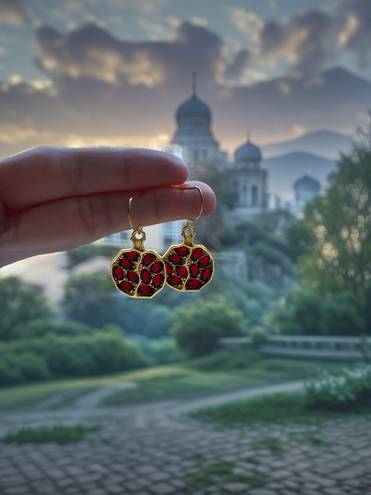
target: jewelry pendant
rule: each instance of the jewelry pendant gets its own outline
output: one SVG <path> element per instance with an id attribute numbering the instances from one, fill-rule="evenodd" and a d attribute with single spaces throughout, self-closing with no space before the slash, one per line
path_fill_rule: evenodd
<path id="1" fill-rule="evenodd" d="M 111 263 L 111 274 L 114 285 L 121 293 L 133 298 L 144 298 L 151 299 L 165 287 L 165 264 L 159 254 L 152 250 L 143 248 L 146 235 L 141 225 L 133 230 L 131 237 L 132 244 L 132 248 L 121 250 Z M 129 199 L 129 222 L 132 227 L 130 213 L 133 198 Z"/>
<path id="2" fill-rule="evenodd" d="M 193 225 L 193 221 L 188 219 L 180 232 L 183 239 L 183 243 L 170 246 L 163 256 L 166 267 L 166 283 L 174 289 L 182 292 L 187 291 L 199 291 L 211 282 L 214 272 L 214 259 L 211 253 L 205 246 L 197 244 L 193 242 L 196 235 L 196 231 Z M 197 187 L 192 187 L 192 189 L 197 189 L 201 196 L 201 207 L 200 212 L 196 219 L 202 215 L 203 207 L 203 198 L 202 191 Z"/>

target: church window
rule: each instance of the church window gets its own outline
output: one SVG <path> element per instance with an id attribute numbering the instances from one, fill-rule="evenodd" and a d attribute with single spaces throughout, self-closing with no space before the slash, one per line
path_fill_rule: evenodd
<path id="1" fill-rule="evenodd" d="M 257 206 L 258 204 L 258 188 L 255 184 L 251 189 L 251 198 L 252 206 Z"/>

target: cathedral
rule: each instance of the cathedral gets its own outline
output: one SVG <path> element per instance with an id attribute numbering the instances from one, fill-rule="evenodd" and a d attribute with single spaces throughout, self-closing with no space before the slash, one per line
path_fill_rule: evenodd
<path id="1" fill-rule="evenodd" d="M 191 172 L 202 166 L 213 166 L 222 171 L 227 171 L 230 185 L 236 196 L 236 205 L 232 215 L 235 221 L 242 221 L 248 217 L 258 214 L 266 210 L 268 201 L 267 180 L 267 171 L 261 168 L 262 155 L 259 147 L 252 143 L 248 134 L 247 141 L 235 150 L 233 161 L 229 161 L 226 153 L 220 150 L 218 141 L 214 138 L 211 127 L 212 121 L 212 116 L 208 105 L 199 98 L 196 91 L 196 82 L 194 78 L 192 96 L 180 105 L 176 112 L 176 121 L 177 127 L 170 146 L 173 151 L 180 150 L 182 158 L 189 166 Z"/>

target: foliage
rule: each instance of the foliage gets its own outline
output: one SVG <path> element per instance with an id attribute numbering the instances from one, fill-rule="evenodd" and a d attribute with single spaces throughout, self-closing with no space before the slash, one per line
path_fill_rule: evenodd
<path id="1" fill-rule="evenodd" d="M 191 414 L 193 416 L 208 423 L 214 422 L 220 425 L 230 427 L 240 427 L 243 425 L 251 425 L 255 423 L 270 423 L 275 424 L 279 423 L 296 422 L 310 423 L 343 417 L 344 412 L 335 409 L 329 410 L 321 409 L 314 412 L 313 408 L 308 403 L 307 396 L 303 393 L 298 394 L 288 393 L 281 393 L 271 395 L 253 398 L 216 407 L 203 409 Z M 370 404 L 364 404 L 363 406 L 353 410 L 345 411 L 351 414 L 370 414 L 371 410 Z"/>
<path id="2" fill-rule="evenodd" d="M 140 367 L 146 364 L 145 358 L 136 346 L 122 337 L 119 329 L 107 328 L 107 330 L 88 335 L 83 335 L 71 337 L 52 335 L 46 337 L 15 341 L 0 346 L 0 361 L 2 365 L 0 369 L 0 384 L 22 383 L 34 380 L 44 380 L 49 378 L 85 376 L 116 372 Z"/>
<path id="3" fill-rule="evenodd" d="M 111 259 L 117 252 L 119 248 L 118 246 L 107 245 L 103 244 L 93 244 L 84 245 L 70 250 L 66 252 L 68 267 L 70 269 L 87 260 L 96 256 L 105 257 Z"/>
<path id="4" fill-rule="evenodd" d="M 43 318 L 49 318 L 52 314 L 52 310 L 43 294 L 42 289 L 37 285 L 26 283 L 15 277 L 7 277 L 5 278 L 0 278 L 0 299 L 1 303 L 0 320 L 0 341 L 8 341 L 14 339 L 24 325 L 36 319 Z"/>
<path id="5" fill-rule="evenodd" d="M 319 378 L 309 380 L 306 384 L 306 392 L 309 404 L 314 407 L 322 409 L 334 410 L 345 409 L 354 410 L 355 406 L 365 404 L 371 404 L 371 365 L 364 365 L 358 367 L 345 369 L 340 373 L 336 375 L 331 375 L 325 370 Z"/>
<path id="6" fill-rule="evenodd" d="M 61 445 L 78 442 L 84 439 L 87 434 L 98 430 L 98 426 L 86 426 L 82 425 L 66 426 L 57 425 L 53 426 L 23 427 L 16 431 L 8 434 L 1 438 L 1 442 L 7 443 L 26 444 L 31 444 L 48 443 L 53 442 Z"/>
<path id="7" fill-rule="evenodd" d="M 242 334 L 246 323 L 243 315 L 241 311 L 229 304 L 221 298 L 202 301 L 199 301 L 191 305 L 182 307 L 177 311 L 175 323 L 172 328 L 172 333 L 175 337 L 179 347 L 191 356 L 199 356 L 207 354 L 211 352 L 217 348 L 219 338 L 225 336 L 237 336 Z"/>
<path id="8" fill-rule="evenodd" d="M 97 330 L 85 324 L 79 322 L 50 319 L 39 319 L 30 322 L 21 327 L 17 328 L 15 335 L 15 339 L 31 339 L 37 337 L 43 337 L 49 335 L 62 335 L 67 336 L 88 335 L 93 333 Z"/>
<path id="9" fill-rule="evenodd" d="M 328 294 L 324 296 L 312 290 L 304 289 L 296 289 L 289 292 L 283 305 L 275 307 L 271 312 L 269 316 L 269 323 L 273 328 L 283 334 L 326 335 L 358 335 L 364 332 L 365 326 L 353 296 L 349 293 Z"/>
<path id="10" fill-rule="evenodd" d="M 257 349 L 259 348 L 266 343 L 268 338 L 268 334 L 266 330 L 260 327 L 256 327 L 250 332 L 249 336 L 251 337 L 252 341 L 252 346 Z"/>
<path id="11" fill-rule="evenodd" d="M 350 154 L 342 156 L 337 166 L 337 170 L 330 178 L 330 185 L 325 194 L 307 205 L 302 223 L 305 238 L 310 239 L 310 249 L 306 249 L 301 259 L 300 270 L 305 284 L 321 293 L 334 293 L 346 291 L 351 291 L 355 300 L 365 316 L 371 321 L 371 312 L 368 307 L 371 295 L 371 149 L 369 145 L 358 143 Z"/>
<path id="12" fill-rule="evenodd" d="M 99 273 L 90 273 L 92 274 L 75 275 L 70 277 L 66 282 L 64 296 L 62 303 L 62 307 L 67 318 L 72 320 L 79 321 L 96 328 L 99 328 L 108 323 L 118 323 L 117 306 L 115 295 L 111 280 L 106 276 Z"/>

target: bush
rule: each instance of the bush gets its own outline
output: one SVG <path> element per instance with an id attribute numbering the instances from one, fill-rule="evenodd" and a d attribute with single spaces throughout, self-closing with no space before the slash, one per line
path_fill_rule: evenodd
<path id="1" fill-rule="evenodd" d="M 17 339 L 31 339 L 37 337 L 43 337 L 49 335 L 73 336 L 84 335 L 88 335 L 97 331 L 89 326 L 80 322 L 68 321 L 63 321 L 47 319 L 40 319 L 28 323 L 23 326 L 18 328 L 15 334 Z"/>
<path id="2" fill-rule="evenodd" d="M 175 322 L 172 329 L 172 333 L 175 337 L 180 349 L 184 351 L 191 356 L 200 356 L 205 355 L 217 349 L 219 337 L 228 337 L 241 335 L 246 322 L 241 311 L 232 306 L 221 298 L 212 300 L 199 301 L 191 305 L 181 307 L 177 312 Z"/>
<path id="3" fill-rule="evenodd" d="M 30 352 L 17 354 L 19 353 L 12 352 L 1 354 L 0 371 L 0 384 L 4 385 L 45 380 L 51 376 L 47 365 L 45 359 Z"/>
<path id="4" fill-rule="evenodd" d="M 249 334 L 252 340 L 252 346 L 257 349 L 267 342 L 268 336 L 267 332 L 262 328 L 255 328 Z"/>
<path id="5" fill-rule="evenodd" d="M 140 367 L 146 365 L 146 360 L 136 345 L 123 338 L 119 329 L 97 332 L 92 335 L 84 335 L 71 337 L 52 335 L 45 337 L 16 341 L 0 346 L 0 383 L 7 384 L 25 382 L 35 380 L 43 380 L 50 378 L 88 376 L 123 371 Z"/>
<path id="6" fill-rule="evenodd" d="M 332 410 L 345 409 L 351 409 L 355 406 L 371 402 L 371 365 L 365 365 L 350 369 L 345 369 L 337 375 L 331 375 L 325 370 L 320 377 L 316 379 L 310 380 L 306 383 L 306 394 L 309 404 L 314 407 L 319 408 Z"/>
<path id="7" fill-rule="evenodd" d="M 274 308 L 269 315 L 269 322 L 272 327 L 283 334 L 328 335 L 358 335 L 363 333 L 364 329 L 364 322 L 359 312 L 357 304 L 352 295 L 348 293 L 330 294 L 324 296 L 311 290 L 301 289 L 295 289 L 288 293 L 285 303 L 281 306 Z"/>
<path id="8" fill-rule="evenodd" d="M 47 318 L 52 315 L 52 311 L 46 300 L 40 287 L 36 285 L 22 282 L 21 280 L 15 277 L 0 278 L 0 299 L 1 303 L 0 320 L 0 341 L 8 341 L 17 338 L 20 329 L 26 324 L 36 319 Z"/>

